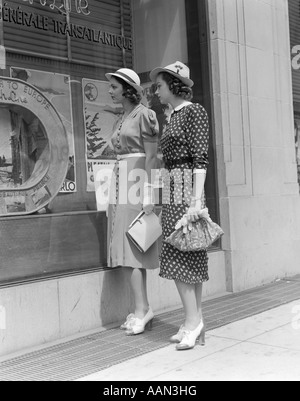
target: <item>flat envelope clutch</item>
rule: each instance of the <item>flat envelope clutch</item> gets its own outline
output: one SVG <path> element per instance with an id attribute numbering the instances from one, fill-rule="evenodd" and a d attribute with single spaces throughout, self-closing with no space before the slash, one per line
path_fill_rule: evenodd
<path id="1" fill-rule="evenodd" d="M 162 228 L 160 224 L 158 216 L 154 213 L 147 215 L 142 211 L 137 217 L 131 224 L 128 229 L 127 236 L 134 244 L 138 248 L 140 252 L 144 253 L 159 239 L 162 234 Z"/>

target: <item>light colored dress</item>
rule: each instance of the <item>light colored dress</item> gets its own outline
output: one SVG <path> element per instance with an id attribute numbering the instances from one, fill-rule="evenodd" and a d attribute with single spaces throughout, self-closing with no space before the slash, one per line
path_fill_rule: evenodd
<path id="1" fill-rule="evenodd" d="M 133 180 L 130 176 L 134 169 L 139 169 L 145 172 L 145 157 L 138 156 L 124 159 L 118 162 L 115 167 L 116 185 L 116 204 L 110 204 L 108 210 L 108 267 L 127 267 L 143 269 L 157 269 L 159 265 L 158 244 L 156 243 L 144 254 L 139 251 L 136 247 L 128 238 L 126 234 L 130 225 L 142 210 L 142 192 L 135 189 L 144 187 L 144 176 L 141 181 Z M 158 141 L 159 127 L 155 112 L 142 105 L 138 105 L 133 111 L 125 120 L 121 118 L 116 124 L 112 140 L 113 147 L 117 155 L 145 154 L 145 149 L 144 144 L 147 142 L 154 143 Z M 131 202 L 130 193 L 136 193 L 135 199 L 138 202 Z M 127 202 L 123 201 L 127 198 Z"/>

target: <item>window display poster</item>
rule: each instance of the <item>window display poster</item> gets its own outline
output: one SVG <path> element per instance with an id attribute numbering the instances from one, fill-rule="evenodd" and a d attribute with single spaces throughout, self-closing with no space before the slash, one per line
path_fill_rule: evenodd
<path id="1" fill-rule="evenodd" d="M 101 165 L 110 165 L 116 158 L 111 141 L 112 136 L 116 122 L 122 113 L 122 106 L 116 105 L 112 101 L 111 97 L 109 94 L 109 83 L 106 82 L 83 79 L 83 98 L 85 125 L 86 153 L 87 188 L 87 192 L 95 192 L 95 183 L 94 166 Z"/>
<path id="2" fill-rule="evenodd" d="M 83 79 L 83 98 L 85 122 L 86 153 L 87 175 L 87 192 L 95 192 L 95 182 L 94 165 L 110 165 L 116 158 L 111 141 L 112 136 L 116 122 L 120 117 L 123 112 L 122 106 L 114 104 L 109 94 L 109 83 L 106 82 Z M 155 92 L 155 85 L 146 82 L 143 86 L 144 89 L 142 103 L 156 112 L 160 127 L 160 138 L 167 124 L 171 111 L 170 106 L 161 104 Z M 159 158 L 161 152 L 159 148 Z"/>
<path id="3" fill-rule="evenodd" d="M 75 161 L 75 151 L 74 136 L 72 112 L 71 91 L 71 83 L 70 76 L 66 75 L 21 68 L 11 67 L 11 77 L 17 79 L 24 81 L 36 87 L 49 101 L 55 108 L 60 116 L 67 133 L 70 154 L 69 155 L 69 167 L 65 181 L 61 189 L 60 193 L 73 193 L 77 191 Z"/>

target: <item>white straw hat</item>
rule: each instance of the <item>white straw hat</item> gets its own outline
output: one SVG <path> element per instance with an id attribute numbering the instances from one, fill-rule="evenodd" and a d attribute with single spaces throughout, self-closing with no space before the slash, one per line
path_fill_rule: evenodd
<path id="1" fill-rule="evenodd" d="M 194 86 L 194 82 L 190 79 L 190 70 L 186 65 L 179 61 L 178 61 L 174 63 L 165 67 L 165 68 L 160 67 L 156 68 L 150 73 L 150 77 L 152 82 L 156 82 L 157 76 L 161 73 L 166 72 L 176 77 L 182 81 L 183 83 L 189 87 L 193 87 Z"/>
<path id="2" fill-rule="evenodd" d="M 122 68 L 115 72 L 116 73 L 111 73 L 105 74 L 106 78 L 110 81 L 112 77 L 117 77 L 121 79 L 137 90 L 140 94 L 143 90 L 141 86 L 141 82 L 139 76 L 133 70 L 125 68 Z"/>

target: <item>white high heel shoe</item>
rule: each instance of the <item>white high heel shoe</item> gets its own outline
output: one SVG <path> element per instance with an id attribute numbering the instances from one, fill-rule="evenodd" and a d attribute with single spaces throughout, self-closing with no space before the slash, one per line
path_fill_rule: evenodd
<path id="1" fill-rule="evenodd" d="M 184 325 L 182 325 L 179 330 L 178 333 L 170 338 L 170 342 L 173 343 L 180 344 L 183 339 L 184 334 L 185 330 Z"/>
<path id="2" fill-rule="evenodd" d="M 126 319 L 126 320 L 120 327 L 121 330 L 129 330 L 131 326 L 135 319 L 135 315 L 134 314 L 130 314 Z"/>
<path id="3" fill-rule="evenodd" d="M 127 331 L 126 329 L 126 334 L 127 336 L 131 336 L 140 334 L 144 333 L 145 329 L 151 331 L 152 329 L 154 314 L 151 308 L 150 308 L 148 312 L 144 318 L 143 319 L 135 318 L 130 327 Z"/>
<path id="4" fill-rule="evenodd" d="M 193 331 L 188 330 L 184 328 L 183 338 L 181 342 L 175 348 L 179 351 L 193 349 L 196 345 L 198 338 L 200 341 L 200 345 L 203 346 L 205 345 L 205 326 L 203 320 L 202 320 L 198 327 Z"/>

